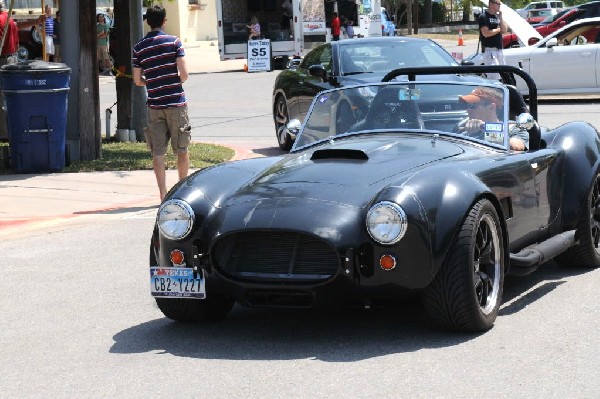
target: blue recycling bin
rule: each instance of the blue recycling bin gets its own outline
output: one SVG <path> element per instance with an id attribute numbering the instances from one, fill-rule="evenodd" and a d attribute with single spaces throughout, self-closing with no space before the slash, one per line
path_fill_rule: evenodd
<path id="1" fill-rule="evenodd" d="M 17 173 L 34 173 L 59 171 L 65 167 L 67 104 L 71 69 L 64 63 L 53 63 L 35 60 L 22 62 L 15 64 L 5 65 L 0 68 L 0 83 L 5 100 L 9 138 L 11 169 Z"/>

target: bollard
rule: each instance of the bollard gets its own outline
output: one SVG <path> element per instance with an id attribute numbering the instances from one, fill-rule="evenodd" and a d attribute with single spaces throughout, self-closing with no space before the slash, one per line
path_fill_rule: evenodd
<path id="1" fill-rule="evenodd" d="M 110 122 L 112 111 L 110 108 L 107 108 L 105 112 L 105 129 L 106 139 L 109 140 L 111 135 L 110 134 Z"/>

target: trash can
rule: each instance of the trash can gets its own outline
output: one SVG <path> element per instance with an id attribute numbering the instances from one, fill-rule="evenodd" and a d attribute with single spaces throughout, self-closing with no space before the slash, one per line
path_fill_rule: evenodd
<path id="1" fill-rule="evenodd" d="M 71 69 L 66 64 L 37 61 L 22 62 L 15 64 L 5 65 L 0 68 L 0 84 L 5 100 L 9 138 L 11 169 L 17 173 L 32 173 L 61 171 L 65 165 L 67 102 Z"/>

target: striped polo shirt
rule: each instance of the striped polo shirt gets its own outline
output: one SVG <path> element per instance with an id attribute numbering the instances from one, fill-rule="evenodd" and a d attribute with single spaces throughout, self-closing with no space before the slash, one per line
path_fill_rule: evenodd
<path id="1" fill-rule="evenodd" d="M 177 58 L 185 55 L 183 46 L 179 38 L 161 31 L 151 31 L 133 47 L 132 64 L 134 68 L 141 68 L 145 77 L 148 97 L 147 106 L 156 109 L 176 107 L 187 105 L 185 96 L 176 63 Z"/>
<path id="2" fill-rule="evenodd" d="M 54 19 L 50 16 L 46 16 L 45 23 L 45 31 L 46 35 L 51 36 L 54 34 Z"/>

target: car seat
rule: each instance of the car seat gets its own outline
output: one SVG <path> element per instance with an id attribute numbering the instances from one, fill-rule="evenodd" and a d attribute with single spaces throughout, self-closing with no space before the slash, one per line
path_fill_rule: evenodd
<path id="1" fill-rule="evenodd" d="M 523 113 L 528 113 L 529 109 L 525 102 L 525 101 L 515 86 L 507 85 L 507 88 L 509 92 L 509 120 L 516 120 L 517 116 Z M 528 130 L 529 136 L 529 141 L 528 150 L 531 151 L 536 150 L 543 147 L 541 140 L 541 131 L 537 121 L 532 128 Z"/>
<path id="2" fill-rule="evenodd" d="M 413 100 L 399 100 L 399 87 L 383 87 L 378 92 L 365 118 L 363 129 L 393 129 L 397 128 L 418 129 L 424 129 L 424 123 L 417 103 Z"/>

